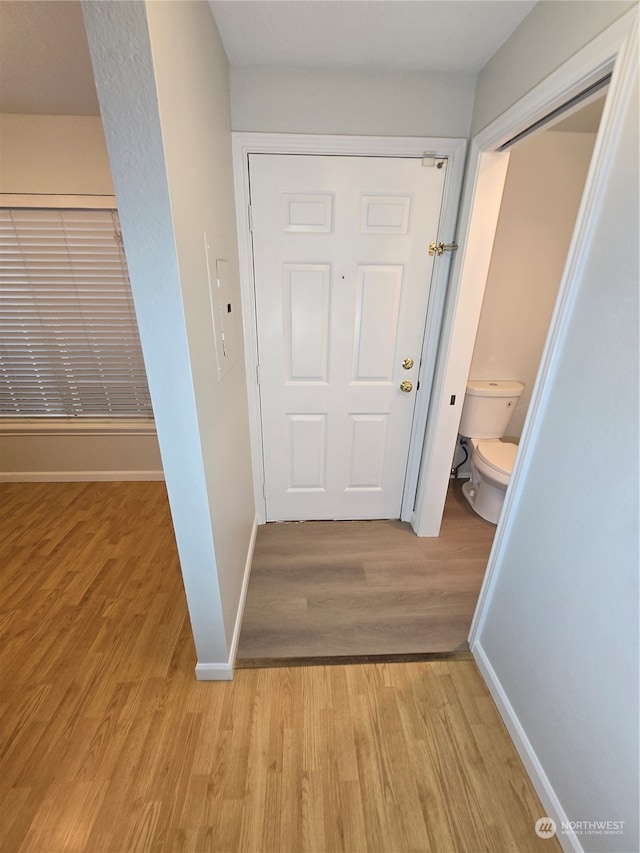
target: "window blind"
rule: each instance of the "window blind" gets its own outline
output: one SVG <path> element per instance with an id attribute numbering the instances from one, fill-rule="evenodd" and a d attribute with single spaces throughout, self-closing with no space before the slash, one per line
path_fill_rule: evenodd
<path id="1" fill-rule="evenodd" d="M 153 417 L 117 212 L 110 210 L 44 209 L 0 209 L 0 415 L 5 416 L 33 416 Z"/>

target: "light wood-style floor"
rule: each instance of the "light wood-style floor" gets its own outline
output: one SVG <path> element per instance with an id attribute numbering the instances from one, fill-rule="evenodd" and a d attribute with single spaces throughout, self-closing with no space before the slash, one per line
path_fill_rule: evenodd
<path id="1" fill-rule="evenodd" d="M 238 660 L 265 662 L 271 658 L 389 655 L 451 652 L 467 649 L 467 638 L 496 528 L 472 512 L 461 491 L 462 480 L 450 484 L 440 537 L 419 539 L 408 524 L 394 521 L 322 522 L 271 524 L 259 528 L 238 651 Z"/>
<path id="2" fill-rule="evenodd" d="M 194 653 L 164 487 L 161 483 L 88 484 L 13 484 L 0 486 L 0 566 L 2 589 L 0 612 L 0 849 L 5 853 L 201 853 L 329 853 L 405 853 L 559 852 L 558 843 L 537 838 L 533 823 L 544 813 L 473 661 L 242 670 L 231 683 L 197 683 L 194 678 Z"/>

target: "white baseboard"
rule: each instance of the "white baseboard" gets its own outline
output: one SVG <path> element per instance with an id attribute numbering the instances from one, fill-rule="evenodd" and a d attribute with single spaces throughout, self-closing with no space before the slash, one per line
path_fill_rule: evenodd
<path id="1" fill-rule="evenodd" d="M 196 679 L 200 681 L 228 681 L 233 679 L 233 666 L 229 663 L 197 663 L 195 669 Z"/>
<path id="2" fill-rule="evenodd" d="M 584 853 L 584 849 L 576 835 L 572 833 L 562 832 L 561 826 L 568 824 L 568 818 L 532 746 L 498 677 L 480 643 L 476 642 L 471 647 L 471 651 L 523 763 L 546 812 L 545 816 L 552 818 L 556 822 L 558 840 L 566 853 Z M 534 832 L 533 824 L 530 831 Z"/>
<path id="3" fill-rule="evenodd" d="M 235 661 L 242 623 L 244 610 L 248 588 L 258 528 L 258 521 L 257 516 L 254 518 L 245 565 L 243 580 L 234 629 L 229 659 L 229 664 L 233 668 Z"/>
<path id="4" fill-rule="evenodd" d="M 196 679 L 203 681 L 232 680 L 233 672 L 242 623 L 252 564 L 258 527 L 257 515 L 254 519 L 246 558 L 242 585 L 228 662 L 224 663 L 198 663 L 195 669 Z"/>
<path id="5" fill-rule="evenodd" d="M 127 470 L 125 471 L 58 471 L 14 472 L 0 472 L 0 482 L 77 482 L 110 481 L 164 481 L 164 471 L 144 470 L 137 471 Z"/>

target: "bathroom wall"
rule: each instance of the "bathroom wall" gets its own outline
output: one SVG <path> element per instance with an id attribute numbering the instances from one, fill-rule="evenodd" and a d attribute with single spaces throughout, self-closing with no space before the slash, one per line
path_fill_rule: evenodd
<path id="1" fill-rule="evenodd" d="M 525 139 L 512 150 L 470 373 L 472 379 L 513 379 L 523 381 L 526 387 L 509 425 L 508 434 L 519 438 L 521 434 L 560 283 L 595 141 L 595 133 L 548 130 Z"/>

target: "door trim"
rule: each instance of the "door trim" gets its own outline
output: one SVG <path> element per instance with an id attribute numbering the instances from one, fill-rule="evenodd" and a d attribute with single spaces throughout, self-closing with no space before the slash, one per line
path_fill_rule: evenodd
<path id="1" fill-rule="evenodd" d="M 245 359 L 255 505 L 259 525 L 266 522 L 262 445 L 262 428 L 257 373 L 258 367 L 257 326 L 252 244 L 249 220 L 250 189 L 249 182 L 249 154 L 291 154 L 404 157 L 421 157 L 427 152 L 448 158 L 448 163 L 438 233 L 433 239 L 444 243 L 454 242 L 464 169 L 467 140 L 459 138 L 352 136 L 232 132 L 233 161 Z M 411 520 L 414 504 L 420 497 L 419 475 L 432 385 L 444 308 L 451 257 L 445 254 L 434 264 L 419 379 L 420 389 L 416 401 L 401 514 L 403 520 Z"/>
<path id="2" fill-rule="evenodd" d="M 474 229 L 474 209 L 483 202 L 474 178 L 482 174 L 488 159 L 496 156 L 496 148 L 513 135 L 588 85 L 589 80 L 609 71 L 613 73 L 557 298 L 520 443 L 518 454 L 500 518 L 468 638 L 470 649 L 544 807 L 545 811 L 559 825 L 568 820 L 563 805 L 500 680 L 482 643 L 484 628 L 498 580 L 508 553 L 515 512 L 527 486 L 536 441 L 548 411 L 550 381 L 562 358 L 562 348 L 584 268 L 587 247 L 592 243 L 609 177 L 611 159 L 618 145 L 627 107 L 638 73 L 638 10 L 633 8 L 561 66 L 555 72 L 496 119 L 474 138 L 471 150 L 467 198 L 463 201 L 462 230 L 466 234 Z M 466 297 L 469 291 L 484 289 L 485 280 L 464 269 L 464 259 L 460 259 L 461 269 L 453 275 L 452 290 L 459 292 L 464 287 Z M 443 358 L 452 357 L 461 343 L 453 331 L 443 344 Z M 563 849 L 580 853 L 583 849 L 575 835 L 561 836 Z M 462 363 L 457 369 L 463 374 L 466 366 Z M 467 333 L 474 337 L 474 328 L 467 328 Z"/>
<path id="3" fill-rule="evenodd" d="M 498 152 L 501 145 L 582 91 L 602 76 L 621 64 L 619 57 L 626 57 L 624 46 L 637 18 L 637 9 L 631 9 L 472 138 L 460 212 L 459 239 L 461 249 L 453 260 L 447 308 L 443 319 L 437 372 L 434 382 L 427 440 L 420 473 L 426 484 L 420 489 L 413 525 L 419 536 L 437 537 L 439 533 L 449 481 L 451 456 L 454 450 L 486 281 L 489 260 L 484 256 L 478 262 L 478 244 L 492 249 L 499 206 L 494 210 L 495 193 L 501 194 L 510 152 Z M 582 204 L 583 216 L 597 214 L 598 198 L 588 191 L 594 179 L 589 177 Z M 550 360 L 548 368 L 541 363 L 537 388 L 542 392 L 541 377 L 554 367 L 557 351 L 548 342 L 543 359 Z M 508 492 L 493 548 L 494 553 L 500 540 L 510 504 Z M 607 104 L 601 121 L 599 137 L 609 133 L 612 109 Z M 584 244 L 577 225 L 570 252 L 579 258 Z M 539 393 L 533 392 L 527 421 L 532 423 L 533 413 L 539 406 Z M 524 457 L 526 424 L 517 458 Z M 563 300 L 567 284 L 568 266 L 559 295 Z M 607 101 L 612 104 L 616 83 L 612 80 Z M 514 495 L 517 466 L 512 475 L 509 493 Z M 592 166 L 603 146 L 598 139 L 594 152 Z M 481 205 L 487 202 L 492 206 L 489 217 Z M 459 401 L 455 407 L 448 405 L 452 395 Z M 606 160 L 598 164 L 598 172 L 606 169 Z M 504 171 L 500 179 L 496 173 Z"/>
<path id="4" fill-rule="evenodd" d="M 474 655 L 478 645 L 511 529 L 511 511 L 517 504 L 525 486 L 535 440 L 546 413 L 549 380 L 559 362 L 563 341 L 583 269 L 586 250 L 592 241 L 609 173 L 609 164 L 617 146 L 624 118 L 624 111 L 637 76 L 638 60 L 638 12 L 632 9 L 564 65 L 550 78 L 503 115 L 498 118 L 473 140 L 472 151 L 476 169 L 480 169 L 484 158 L 494 156 L 492 152 L 517 125 L 515 117 L 535 116 L 534 107 L 542 92 L 550 92 L 549 104 L 565 99 L 585 85 L 584 81 L 611 70 L 613 74 L 598 132 L 569 250 L 516 459 L 469 633 L 469 644 Z M 467 201 L 469 211 L 482 202 L 476 190 Z M 484 291 L 486 280 L 475 282 Z"/>

